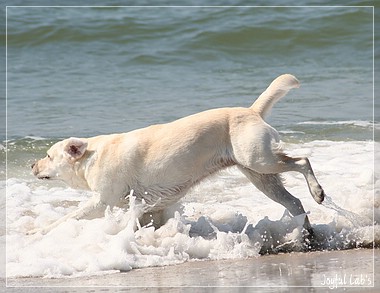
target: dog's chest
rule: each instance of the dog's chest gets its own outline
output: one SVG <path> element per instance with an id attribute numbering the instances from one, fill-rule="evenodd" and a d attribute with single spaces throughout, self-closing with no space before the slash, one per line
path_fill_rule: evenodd
<path id="1" fill-rule="evenodd" d="M 153 185 L 148 187 L 144 187 L 140 186 L 135 188 L 133 194 L 140 200 L 144 200 L 147 205 L 151 206 L 151 210 L 161 210 L 173 204 L 183 197 L 187 192 L 193 184 L 192 182 L 187 182 L 173 186 L 168 187 L 157 185 Z"/>

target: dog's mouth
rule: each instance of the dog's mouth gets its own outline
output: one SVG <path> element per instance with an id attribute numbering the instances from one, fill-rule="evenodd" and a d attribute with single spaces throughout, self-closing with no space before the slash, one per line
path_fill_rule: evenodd
<path id="1" fill-rule="evenodd" d="M 51 178 L 50 176 L 39 176 L 38 179 L 45 180 L 47 180 Z"/>

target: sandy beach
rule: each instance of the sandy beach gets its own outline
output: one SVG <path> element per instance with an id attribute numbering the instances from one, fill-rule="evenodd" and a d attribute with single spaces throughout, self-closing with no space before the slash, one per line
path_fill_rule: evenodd
<path id="1" fill-rule="evenodd" d="M 325 292 L 332 289 L 345 290 L 345 292 L 376 292 L 380 291 L 379 272 L 376 268 L 380 266 L 380 249 L 361 249 L 355 250 L 313 252 L 307 253 L 294 253 L 274 255 L 268 255 L 241 260 L 199 261 L 189 262 L 173 266 L 153 267 L 132 270 L 128 272 L 94 276 L 49 279 L 45 278 L 11 278 L 6 280 L 7 292 L 50 292 L 54 288 L 54 292 L 112 292 L 116 291 L 129 292 L 140 292 L 141 290 L 151 292 L 178 292 L 182 291 L 201 292 L 211 291 L 216 292 L 249 292 L 260 286 L 260 292 L 269 292 L 286 291 L 288 287 L 294 292 L 303 292 L 307 289 L 316 292 Z"/>

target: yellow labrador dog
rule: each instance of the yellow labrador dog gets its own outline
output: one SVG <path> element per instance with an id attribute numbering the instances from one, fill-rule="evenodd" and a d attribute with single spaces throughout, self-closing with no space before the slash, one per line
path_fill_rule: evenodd
<path id="1" fill-rule="evenodd" d="M 321 204 L 324 199 L 324 192 L 315 177 L 308 159 L 304 157 L 294 158 L 285 155 L 279 147 L 279 133 L 263 120 L 275 103 L 291 89 L 300 87 L 298 80 L 288 73 L 277 77 L 249 108 L 222 108 L 205 111 L 165 124 L 155 125 L 121 134 L 104 135 L 90 138 L 68 138 L 53 145 L 47 152 L 47 156 L 32 165 L 33 173 L 40 179 L 57 179 L 62 180 L 72 187 L 94 191 L 94 195 L 86 204 L 50 225 L 41 229 L 30 231 L 30 233 L 46 233 L 69 218 L 82 218 L 94 212 L 104 212 L 106 207 L 119 205 L 132 190 L 138 201 L 144 199 L 151 208 L 147 213 L 156 213 L 173 204 L 183 197 L 190 188 L 208 176 L 226 167 L 235 166 L 260 190 L 270 198 L 286 207 L 294 216 L 305 213 L 300 200 L 291 195 L 283 186 L 279 173 L 296 170 L 304 175 L 311 194 L 317 203 Z M 306 216 L 304 228 L 312 234 L 310 224 Z"/>

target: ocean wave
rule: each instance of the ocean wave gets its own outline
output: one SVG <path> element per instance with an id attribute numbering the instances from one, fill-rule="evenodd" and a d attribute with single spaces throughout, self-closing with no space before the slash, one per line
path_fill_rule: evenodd
<path id="1" fill-rule="evenodd" d="M 357 32 L 346 28 L 345 23 L 350 23 L 349 28 L 353 27 L 352 23 L 362 19 L 372 12 L 363 8 L 339 9 L 323 9 L 293 8 L 291 14 L 287 13 L 287 8 L 276 8 L 254 7 L 250 8 L 228 7 L 203 8 L 199 7 L 175 8 L 139 8 L 135 7 L 97 8 L 23 8 L 8 9 L 8 46 L 37 46 L 53 43 L 70 43 L 107 42 L 111 44 L 120 44 L 130 49 L 141 41 L 154 47 L 161 42 L 170 43 L 172 47 L 191 50 L 195 48 L 213 48 L 218 51 L 223 51 L 250 52 L 254 49 L 269 53 L 268 47 L 276 47 L 276 50 L 288 48 L 300 52 L 308 48 L 328 47 L 335 44 L 343 38 L 348 41 L 354 36 L 356 46 L 365 45 L 372 40 L 366 40 L 366 35 L 358 33 L 363 27 L 360 21 L 357 26 Z M 362 41 L 357 40 L 362 37 Z"/>
<path id="2" fill-rule="evenodd" d="M 300 122 L 297 124 L 302 125 L 348 125 L 360 127 L 364 128 L 375 127 L 379 127 L 379 123 L 369 121 L 353 120 L 349 120 L 347 121 L 308 121 Z"/>
<path id="3" fill-rule="evenodd" d="M 166 224 L 155 230 L 152 226 L 140 227 L 133 224 L 141 206 L 132 200 L 128 210 L 118 208 L 107 209 L 103 217 L 91 220 L 68 220 L 46 235 L 26 236 L 26 231 L 46 225 L 66 214 L 88 199 L 89 193 L 58 186 L 51 186 L 23 174 L 8 179 L 6 200 L 7 222 L 7 277 L 26 276 L 58 277 L 96 274 L 162 265 L 170 265 L 195 260 L 241 259 L 267 253 L 332 249 L 348 249 L 380 245 L 380 206 L 374 194 L 374 187 L 379 186 L 380 178 L 374 177 L 373 162 L 374 144 L 369 142 L 345 142 L 315 141 L 310 143 L 285 145 L 290 156 L 308 156 L 312 162 L 315 172 L 327 195 L 325 203 L 317 205 L 309 194 L 302 175 L 287 174 L 284 178 L 287 189 L 302 201 L 316 234 L 316 246 L 304 241 L 302 230 L 304 215 L 293 217 L 282 207 L 260 193 L 234 168 L 227 170 L 195 187 L 168 216 Z"/>
<path id="4" fill-rule="evenodd" d="M 374 131 L 378 131 L 380 125 L 376 122 L 360 120 L 346 120 L 344 121 L 305 121 L 287 125 L 280 125 L 276 127 L 282 135 L 282 139 L 293 142 L 306 141 L 326 140 L 337 141 L 374 140 Z"/>

